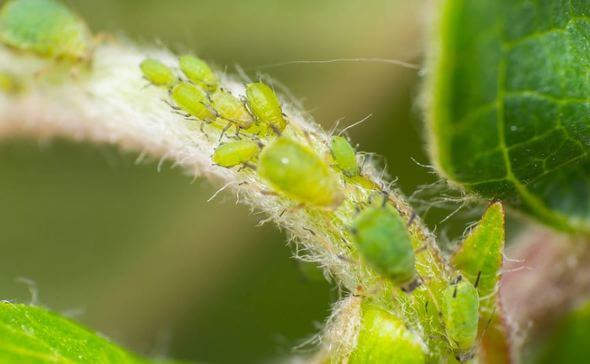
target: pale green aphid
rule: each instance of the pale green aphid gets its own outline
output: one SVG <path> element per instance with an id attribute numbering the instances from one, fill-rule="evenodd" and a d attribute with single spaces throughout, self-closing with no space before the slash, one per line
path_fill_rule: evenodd
<path id="1" fill-rule="evenodd" d="M 343 200 L 343 196 L 337 179 L 327 164 L 309 148 L 287 137 L 279 137 L 263 150 L 260 156 L 257 169 L 259 176 L 278 192 L 301 203 L 315 206 L 328 207 L 338 207 Z"/>
<path id="2" fill-rule="evenodd" d="M 220 117 L 234 124 L 238 128 L 243 129 L 247 129 L 253 124 L 254 120 L 242 102 L 242 101 L 225 90 L 219 89 L 211 95 L 211 105 L 216 110 Z"/>
<path id="3" fill-rule="evenodd" d="M 408 364 L 423 364 L 426 360 L 422 342 L 417 335 L 408 330 L 402 321 L 392 314 L 372 304 L 365 304 L 362 310 L 362 315 L 360 329 L 358 336 L 357 346 L 351 354 L 348 361 L 349 364 L 364 364 L 385 363 Z"/>
<path id="4" fill-rule="evenodd" d="M 447 336 L 452 346 L 461 353 L 468 353 L 473 347 L 477 338 L 479 318 L 479 298 L 477 290 L 468 280 L 459 278 L 457 282 L 446 288 L 443 294 L 442 317 L 445 325 Z"/>
<path id="5" fill-rule="evenodd" d="M 148 58 L 141 62 L 140 67 L 144 78 L 153 85 L 158 86 L 171 87 L 176 83 L 177 79 L 172 69 L 156 59 Z"/>
<path id="6" fill-rule="evenodd" d="M 389 205 L 382 206 L 371 206 L 366 208 L 355 217 L 352 224 L 352 232 L 359 251 L 366 262 L 379 273 L 397 284 L 409 283 L 415 276 L 415 255 L 410 237 L 405 224 L 397 210 Z"/>
<path id="7" fill-rule="evenodd" d="M 255 158 L 260 153 L 260 146 L 256 142 L 248 140 L 240 140 L 222 144 L 216 149 L 212 157 L 213 162 L 218 165 L 228 168 L 247 163 Z"/>
<path id="8" fill-rule="evenodd" d="M 199 85 L 204 89 L 211 92 L 216 90 L 219 85 L 219 79 L 206 62 L 192 55 L 184 55 L 179 58 L 179 62 L 180 68 L 185 75 L 190 81 Z"/>
<path id="9" fill-rule="evenodd" d="M 32 52 L 39 56 L 48 58 L 61 59 L 72 61 L 85 61 L 90 59 L 92 48 L 92 36 L 85 22 L 65 6 L 53 0 L 12 0 L 5 3 L 0 12 L 0 42 L 6 45 L 20 50 Z"/>
<path id="10" fill-rule="evenodd" d="M 206 93 L 198 86 L 186 82 L 182 82 L 174 86 L 171 92 L 171 97 L 175 105 L 188 114 L 202 121 L 208 122 L 212 122 L 218 117 L 209 104 Z"/>
<path id="11" fill-rule="evenodd" d="M 356 153 L 354 149 L 346 138 L 341 136 L 334 136 L 332 138 L 330 150 L 335 163 L 338 168 L 348 177 L 356 177 L 359 173 L 359 168 L 356 157 Z"/>
<path id="12" fill-rule="evenodd" d="M 258 83 L 251 83 L 246 86 L 246 97 L 249 108 L 252 113 L 260 123 L 267 124 L 275 133 L 279 134 L 285 129 L 287 122 L 283 114 L 280 102 L 274 91 L 266 84 L 260 82 Z"/>

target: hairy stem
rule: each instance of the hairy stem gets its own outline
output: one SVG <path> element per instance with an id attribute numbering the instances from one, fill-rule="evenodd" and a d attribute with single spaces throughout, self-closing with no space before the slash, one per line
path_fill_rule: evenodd
<path id="1" fill-rule="evenodd" d="M 150 86 L 142 78 L 138 64 L 148 56 L 156 57 L 170 64 L 176 64 L 176 56 L 165 49 L 142 49 L 123 42 L 108 42 L 96 47 L 91 65 L 80 64 L 74 70 L 69 65 L 43 60 L 0 47 L 0 71 L 11 75 L 18 84 L 18 92 L 0 93 L 0 136 L 24 135 L 36 138 L 60 137 L 100 144 L 112 144 L 161 161 L 168 160 L 185 170 L 188 175 L 207 178 L 235 193 L 240 201 L 266 213 L 268 218 L 287 231 L 294 242 L 297 256 L 303 260 L 317 262 L 342 290 L 354 295 L 343 300 L 335 307 L 333 316 L 321 340 L 328 347 L 332 358 L 345 358 L 355 345 L 359 316 L 358 302 L 363 296 L 399 315 L 411 329 L 421 336 L 431 357 L 448 355 L 448 344 L 444 337 L 444 329 L 435 314 L 424 314 L 423 309 L 431 303 L 431 309 L 440 311 L 439 294 L 448 283 L 452 272 L 440 253 L 431 235 L 403 198 L 371 163 L 367 156 L 360 154 L 359 159 L 364 160 L 362 174 L 354 179 L 341 179 L 346 200 L 336 209 L 322 209 L 299 205 L 277 194 L 264 184 L 253 169 L 229 169 L 214 165 L 210 158 L 222 137 L 221 130 L 175 113 L 165 101 L 170 99 L 166 90 Z M 384 195 L 409 224 L 409 230 L 416 253 L 416 269 L 424 285 L 408 295 L 375 272 L 364 263 L 354 245 L 350 230 L 351 222 L 360 206 Z M 298 109 L 295 101 L 282 98 L 283 108 L 289 121 L 288 134 L 309 146 L 320 155 L 327 156 L 330 137 L 306 114 Z M 244 95 L 244 80 L 222 73 L 222 86 L 237 95 Z"/>

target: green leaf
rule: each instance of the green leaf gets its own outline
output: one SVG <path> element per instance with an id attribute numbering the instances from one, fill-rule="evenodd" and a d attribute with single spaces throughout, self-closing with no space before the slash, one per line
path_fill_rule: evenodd
<path id="1" fill-rule="evenodd" d="M 491 305 L 487 302 L 491 302 L 492 307 L 495 301 L 494 296 L 499 278 L 503 259 L 504 237 L 504 210 L 501 203 L 495 203 L 488 208 L 484 214 L 481 220 L 465 239 L 458 250 L 452 258 L 453 265 L 457 269 L 474 284 L 477 282 L 477 287 L 479 295 L 482 299 L 479 306 Z"/>
<path id="2" fill-rule="evenodd" d="M 106 339 L 70 321 L 40 307 L 31 306 L 0 301 L 0 363 L 28 363 L 32 364 L 53 363 L 124 363 L 134 364 L 148 362 L 133 355 L 118 347 Z"/>
<path id="3" fill-rule="evenodd" d="M 583 0 L 444 0 L 441 5 L 439 25 L 433 51 L 431 77 L 426 90 L 432 159 L 445 177 L 469 190 L 491 199 L 501 199 L 544 222 L 562 230 L 590 232 L 590 50 L 590 2 Z"/>

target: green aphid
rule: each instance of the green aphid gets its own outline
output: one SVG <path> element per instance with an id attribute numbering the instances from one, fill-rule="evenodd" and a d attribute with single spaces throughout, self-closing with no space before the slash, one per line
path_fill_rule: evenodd
<path id="1" fill-rule="evenodd" d="M 178 81 L 172 69 L 156 59 L 149 58 L 141 62 L 140 66 L 143 76 L 147 81 L 156 86 L 171 87 Z"/>
<path id="2" fill-rule="evenodd" d="M 184 55 L 179 58 L 179 62 L 180 68 L 185 75 L 190 81 L 199 85 L 204 89 L 210 92 L 215 91 L 219 85 L 219 79 L 206 62 L 192 55 Z"/>
<path id="3" fill-rule="evenodd" d="M 230 122 L 240 129 L 247 129 L 253 124 L 254 120 L 242 102 L 242 101 L 225 90 L 219 89 L 211 95 L 211 104 L 220 117 Z"/>
<path id="4" fill-rule="evenodd" d="M 336 208 L 344 199 L 338 180 L 326 163 L 312 150 L 287 137 L 279 137 L 262 151 L 257 168 L 259 176 L 278 192 L 301 203 L 315 206 Z"/>
<path id="5" fill-rule="evenodd" d="M 331 153 L 335 163 L 338 168 L 348 177 L 354 177 L 359 175 L 359 166 L 357 162 L 355 149 L 354 149 L 346 138 L 341 136 L 333 136 L 331 144 Z"/>
<path id="6" fill-rule="evenodd" d="M 229 168 L 239 165 L 242 165 L 247 163 L 254 159 L 260 152 L 260 147 L 258 143 L 250 140 L 240 140 L 222 144 L 216 149 L 212 157 L 213 162 L 218 165 Z"/>
<path id="7" fill-rule="evenodd" d="M 411 282 L 415 277 L 415 255 L 410 237 L 405 224 L 397 210 L 389 205 L 382 206 L 371 206 L 366 208 L 355 217 L 352 224 L 352 232 L 359 251 L 366 262 L 379 273 L 397 284 L 405 284 Z"/>
<path id="8" fill-rule="evenodd" d="M 200 88 L 200 87 L 190 83 L 182 82 L 172 88 L 171 93 L 171 97 L 175 105 L 188 114 L 202 121 L 209 123 L 215 121 L 217 114 L 212 109 L 209 103 L 206 92 Z"/>
<path id="9" fill-rule="evenodd" d="M 93 41 L 91 33 L 85 22 L 65 6 L 58 2 L 51 0 L 12 0 L 6 2 L 0 11 L 0 41 L 6 45 L 20 50 L 32 52 L 41 57 L 72 61 L 89 61 L 92 51 Z"/>
<path id="10" fill-rule="evenodd" d="M 426 362 L 426 356 L 424 350 L 424 345 L 418 336 L 407 329 L 404 323 L 398 318 L 389 312 L 382 309 L 372 304 L 365 304 L 363 306 L 360 330 L 358 334 L 357 346 L 351 354 L 348 360 L 348 364 L 364 364 L 385 363 L 408 364 L 422 364 Z"/>
<path id="11" fill-rule="evenodd" d="M 250 110 L 257 120 L 261 123 L 267 124 L 275 133 L 279 134 L 284 130 L 287 125 L 287 121 L 284 117 L 279 99 L 273 90 L 267 85 L 263 83 L 249 83 L 246 88 L 246 98 Z"/>
<path id="12" fill-rule="evenodd" d="M 477 290 L 468 280 L 459 278 L 455 283 L 447 287 L 443 294 L 442 317 L 445 325 L 447 336 L 452 346 L 461 354 L 465 354 L 472 350 L 475 344 L 478 332 L 479 312 L 479 298 Z"/>

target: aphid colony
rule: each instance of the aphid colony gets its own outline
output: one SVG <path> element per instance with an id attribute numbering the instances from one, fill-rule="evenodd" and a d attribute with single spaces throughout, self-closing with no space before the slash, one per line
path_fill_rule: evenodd
<path id="1" fill-rule="evenodd" d="M 215 164 L 228 168 L 239 166 L 255 169 L 259 177 L 263 180 L 275 191 L 303 205 L 320 207 L 337 208 L 344 199 L 341 184 L 334 169 L 311 148 L 289 135 L 289 130 L 285 133 L 289 123 L 282 110 L 281 103 L 272 88 L 261 82 L 246 84 L 244 101 L 221 87 L 219 79 L 206 62 L 194 56 L 186 55 L 180 57 L 178 65 L 184 78 L 177 77 L 173 69 L 154 59 L 146 59 L 139 65 L 144 78 L 154 86 L 163 87 L 169 90 L 170 102 L 173 109 L 201 122 L 201 126 L 207 125 L 221 130 L 220 140 L 224 135 L 232 141 L 222 143 L 215 149 L 212 159 Z M 346 175 L 351 177 L 359 174 L 355 151 L 344 137 L 335 137 L 331 149 L 334 165 Z"/>
<path id="2" fill-rule="evenodd" d="M 362 177 L 355 150 L 346 138 L 338 135 L 331 138 L 329 145 L 330 155 L 329 162 L 299 138 L 284 114 L 279 100 L 272 88 L 261 82 L 247 84 L 245 88 L 245 98 L 241 99 L 221 87 L 219 79 L 209 65 L 197 57 L 186 55 L 179 58 L 179 66 L 184 78 L 178 78 L 173 69 L 154 59 L 145 59 L 140 66 L 144 78 L 153 85 L 168 89 L 173 109 L 221 131 L 221 138 L 226 137 L 234 140 L 220 143 L 212 155 L 212 161 L 219 166 L 230 168 L 239 166 L 253 170 L 275 192 L 304 206 L 337 209 L 345 199 L 341 180 L 353 182 L 355 178 Z M 385 197 L 381 203 L 370 202 L 351 218 L 350 232 L 361 258 L 380 275 L 409 293 L 419 284 L 414 247 L 408 229 L 408 223 Z M 441 314 L 450 344 L 459 355 L 466 355 L 475 344 L 479 314 L 477 290 L 467 280 L 458 280 L 449 284 L 446 291 L 442 292 L 444 299 Z"/>

